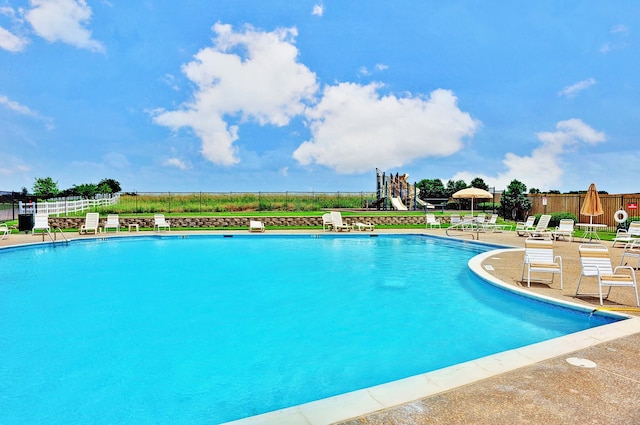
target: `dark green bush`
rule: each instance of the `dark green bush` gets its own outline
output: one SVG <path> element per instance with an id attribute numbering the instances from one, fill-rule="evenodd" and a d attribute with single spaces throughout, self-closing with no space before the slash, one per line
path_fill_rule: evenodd
<path id="1" fill-rule="evenodd" d="M 549 228 L 553 228 L 557 227 L 562 219 L 572 219 L 576 223 L 578 222 L 577 218 L 574 214 L 566 212 L 559 212 L 557 213 L 553 213 L 551 214 L 551 218 L 548 226 Z M 536 224 L 539 219 L 542 214 L 537 214 L 535 215 L 536 219 Z"/>

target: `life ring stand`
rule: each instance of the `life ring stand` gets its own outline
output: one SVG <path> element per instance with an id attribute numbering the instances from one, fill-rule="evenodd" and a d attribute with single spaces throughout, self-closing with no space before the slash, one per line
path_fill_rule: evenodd
<path id="1" fill-rule="evenodd" d="M 622 209 L 619 210 L 614 213 L 614 218 L 616 222 L 620 224 L 626 222 L 628 218 L 628 215 L 626 211 Z"/>

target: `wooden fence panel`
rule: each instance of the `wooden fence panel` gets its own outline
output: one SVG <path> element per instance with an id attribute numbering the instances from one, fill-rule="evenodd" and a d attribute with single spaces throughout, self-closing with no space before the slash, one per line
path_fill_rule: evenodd
<path id="1" fill-rule="evenodd" d="M 529 194 L 528 197 L 532 202 L 532 207 L 530 214 L 534 215 L 536 214 L 571 213 L 577 217 L 579 222 L 589 222 L 589 217 L 580 215 L 580 209 L 584 201 L 585 194 Z M 604 212 L 604 215 L 593 217 L 593 223 L 604 224 L 611 228 L 615 228 L 618 224 L 614 217 L 617 211 L 624 210 L 630 218 L 636 217 L 640 217 L 638 206 L 640 202 L 640 194 L 618 194 L 614 195 L 606 194 L 599 194 Z M 546 198 L 546 205 L 543 204 Z"/>

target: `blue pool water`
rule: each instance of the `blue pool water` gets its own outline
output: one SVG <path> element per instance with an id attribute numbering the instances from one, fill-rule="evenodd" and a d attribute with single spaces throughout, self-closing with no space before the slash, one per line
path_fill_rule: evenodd
<path id="1" fill-rule="evenodd" d="M 135 424 L 214 424 L 270 411 L 410 376 L 607 323 L 614 320 L 551 306 L 514 295 L 480 281 L 467 270 L 467 259 L 490 248 L 418 236 L 235 236 L 231 238 L 213 236 L 124 238 L 73 242 L 68 245 L 44 246 L 0 250 L 0 423 Z"/>

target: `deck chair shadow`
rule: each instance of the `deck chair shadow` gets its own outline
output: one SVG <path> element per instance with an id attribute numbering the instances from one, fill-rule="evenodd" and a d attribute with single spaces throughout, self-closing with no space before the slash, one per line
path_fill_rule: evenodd
<path id="1" fill-rule="evenodd" d="M 557 240 L 561 237 L 564 239 L 568 239 L 569 243 L 573 241 L 574 225 L 574 219 L 561 219 L 558 225 L 554 231 L 552 231 L 553 238 Z"/>
<path id="2" fill-rule="evenodd" d="M 162 229 L 164 229 L 170 231 L 170 223 L 167 219 L 166 221 L 164 214 L 155 214 L 154 217 L 154 231 L 158 231 L 158 232 Z"/>
<path id="3" fill-rule="evenodd" d="M 524 282 L 525 269 L 527 274 L 527 286 L 530 287 L 532 273 L 551 273 L 551 279 L 544 282 L 552 284 L 556 274 L 560 274 L 560 290 L 564 289 L 563 288 L 562 257 L 557 255 L 554 256 L 553 243 L 551 240 L 545 240 L 530 238 L 525 241 L 525 251 L 522 270 L 521 281 Z"/>
<path id="4" fill-rule="evenodd" d="M 90 232 L 94 234 L 98 234 L 99 220 L 99 213 L 87 213 L 85 219 L 85 223 L 80 226 L 79 230 L 79 234 L 87 234 Z"/>
<path id="5" fill-rule="evenodd" d="M 120 225 L 119 220 L 119 215 L 117 214 L 109 214 L 103 226 L 105 233 L 108 232 L 108 229 L 115 229 L 116 232 L 119 232 Z"/>
<path id="6" fill-rule="evenodd" d="M 584 296 L 599 296 L 601 306 L 604 298 L 608 300 L 612 287 L 629 287 L 635 290 L 636 305 L 640 307 L 636 278 L 633 268 L 629 266 L 622 266 L 612 267 L 611 259 L 607 247 L 601 244 L 581 244 L 579 247 L 579 253 L 581 262 L 582 270 L 575 293 L 575 297 Z M 579 292 L 584 277 L 593 277 L 597 278 L 598 288 L 598 293 L 593 293 Z M 603 293 L 604 286 L 608 288 L 605 296 Z"/>
<path id="7" fill-rule="evenodd" d="M 256 220 L 250 220 L 249 227 L 249 232 L 265 232 L 265 227 L 262 221 Z"/>
<path id="8" fill-rule="evenodd" d="M 351 227 L 347 224 L 343 222 L 342 217 L 340 212 L 331 212 L 332 228 L 335 231 L 350 231 Z"/>
<path id="9" fill-rule="evenodd" d="M 48 220 L 48 213 L 36 213 L 34 217 L 34 225 L 32 229 L 32 234 L 36 234 L 36 230 L 42 230 L 44 234 L 44 232 L 49 232 L 50 230 L 50 226 Z"/>

